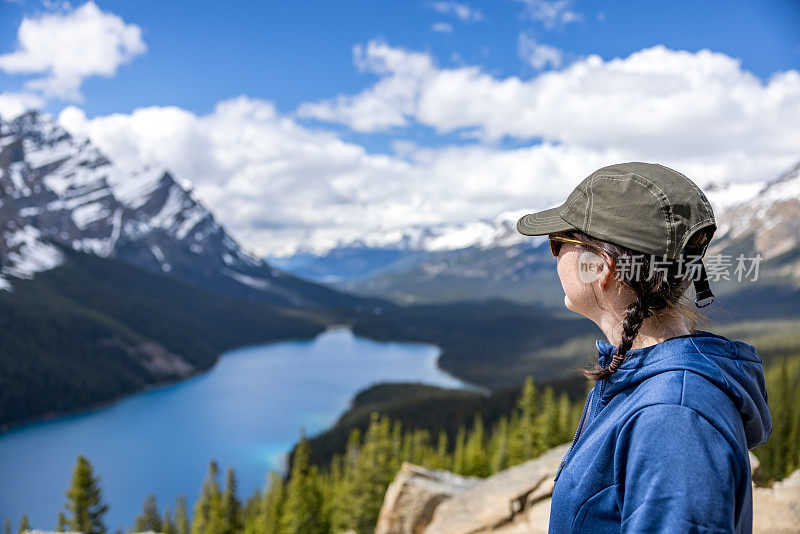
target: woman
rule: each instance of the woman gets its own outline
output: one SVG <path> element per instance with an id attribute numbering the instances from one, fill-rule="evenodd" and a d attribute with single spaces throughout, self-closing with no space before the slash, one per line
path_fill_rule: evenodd
<path id="1" fill-rule="evenodd" d="M 561 206 L 523 216 L 517 223 L 517 230 L 526 235 L 548 235 L 564 293 L 565 307 L 595 322 L 609 341 L 597 340 L 598 359 L 593 368 L 580 371 L 594 382 L 572 444 L 556 475 L 550 514 L 550 533 L 575 532 L 752 532 L 752 488 L 748 450 L 765 443 L 771 432 L 772 422 L 769 414 L 762 362 L 753 346 L 694 328 L 700 314 L 681 301 L 689 286 L 694 282 L 697 308 L 713 302 L 702 259 L 716 226 L 712 208 L 702 191 L 684 175 L 661 165 L 635 162 L 602 167 L 583 180 Z"/>

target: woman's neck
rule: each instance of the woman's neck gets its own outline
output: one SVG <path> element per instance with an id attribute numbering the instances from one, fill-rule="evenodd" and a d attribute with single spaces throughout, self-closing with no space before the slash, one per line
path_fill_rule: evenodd
<path id="1" fill-rule="evenodd" d="M 655 316 L 644 320 L 629 350 L 633 350 L 654 345 L 670 338 L 692 333 L 686 323 L 680 320 L 670 320 L 662 319 L 660 320 Z M 621 343 L 623 334 L 622 322 L 625 316 L 619 316 L 615 318 L 610 318 L 599 325 L 611 345 L 617 346 Z"/>

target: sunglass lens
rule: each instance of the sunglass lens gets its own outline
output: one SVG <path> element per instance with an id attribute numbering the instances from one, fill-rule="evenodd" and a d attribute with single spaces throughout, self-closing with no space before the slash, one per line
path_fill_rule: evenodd
<path id="1" fill-rule="evenodd" d="M 551 252 L 554 257 L 558 257 L 560 249 L 561 243 L 560 241 L 552 238 L 549 239 L 550 248 Z"/>

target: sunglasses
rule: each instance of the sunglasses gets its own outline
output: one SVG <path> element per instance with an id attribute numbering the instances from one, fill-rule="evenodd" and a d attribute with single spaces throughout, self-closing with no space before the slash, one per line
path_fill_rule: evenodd
<path id="1" fill-rule="evenodd" d="M 559 236 L 553 236 L 549 236 L 549 244 L 552 255 L 557 258 L 559 254 L 562 242 L 568 242 L 575 243 L 581 245 L 586 245 L 581 241 L 576 240 Z"/>

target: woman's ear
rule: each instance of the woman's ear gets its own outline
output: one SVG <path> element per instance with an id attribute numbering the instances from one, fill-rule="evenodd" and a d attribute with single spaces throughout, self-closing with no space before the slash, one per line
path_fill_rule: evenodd
<path id="1" fill-rule="evenodd" d="M 616 277 L 616 268 L 615 263 L 611 257 L 607 254 L 605 252 L 601 252 L 601 256 L 604 260 L 604 266 L 603 271 L 600 275 L 598 279 L 599 284 L 601 289 L 605 290 L 608 286 Z"/>

